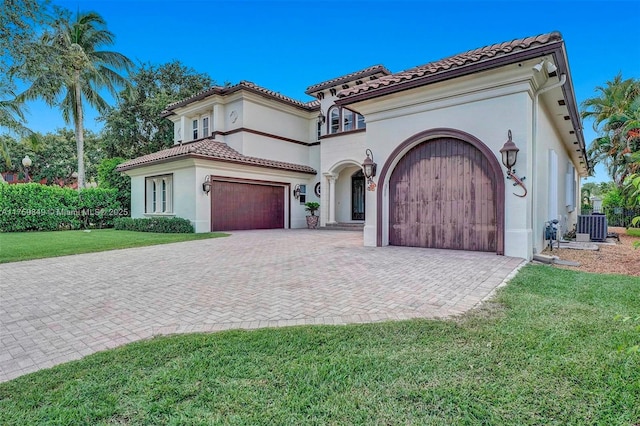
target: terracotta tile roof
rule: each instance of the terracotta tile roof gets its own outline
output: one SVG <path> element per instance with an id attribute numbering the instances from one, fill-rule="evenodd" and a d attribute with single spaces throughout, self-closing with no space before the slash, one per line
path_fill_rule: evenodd
<path id="1" fill-rule="evenodd" d="M 169 104 L 163 112 L 163 116 L 172 115 L 171 110 L 205 98 L 209 96 L 216 95 L 224 96 L 244 89 L 279 101 L 303 109 L 311 111 L 319 109 L 320 103 L 316 101 L 304 102 L 291 98 L 280 93 L 260 86 L 252 82 L 246 81 L 242 81 L 235 85 L 226 87 L 219 86 L 215 86 L 200 92 L 188 98 Z"/>
<path id="2" fill-rule="evenodd" d="M 311 174 L 317 174 L 316 170 L 308 166 L 254 157 L 244 156 L 224 143 L 208 138 L 192 142 L 174 146 L 170 148 L 129 160 L 121 164 L 117 168 L 118 172 L 169 160 L 193 157 L 198 157 L 218 161 L 223 161 L 249 165 L 293 171 Z"/>
<path id="3" fill-rule="evenodd" d="M 368 77 L 376 74 L 381 73 L 388 76 L 391 72 L 382 65 L 376 65 L 371 67 L 348 74 L 310 86 L 306 89 L 305 93 L 309 94 L 341 84 L 341 83 L 351 81 L 355 79 Z"/>
<path id="4" fill-rule="evenodd" d="M 374 91 L 386 87 L 397 85 L 406 81 L 418 79 L 469 65 L 491 60 L 542 45 L 548 44 L 553 42 L 562 41 L 562 35 L 558 32 L 551 33 L 509 41 L 472 50 L 407 70 L 379 78 L 338 92 L 338 97 L 346 97 L 365 92 Z"/>

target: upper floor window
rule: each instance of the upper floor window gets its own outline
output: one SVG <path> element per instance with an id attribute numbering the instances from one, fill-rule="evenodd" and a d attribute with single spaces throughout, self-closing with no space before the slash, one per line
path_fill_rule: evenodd
<path id="1" fill-rule="evenodd" d="M 341 108 L 333 105 L 329 110 L 329 114 L 328 133 L 331 134 L 359 129 L 365 129 L 366 125 L 363 116 L 345 108 Z"/>
<path id="2" fill-rule="evenodd" d="M 204 137 L 208 137 L 209 135 L 209 117 L 203 117 L 202 120 L 202 136 Z"/>
<path id="3" fill-rule="evenodd" d="M 340 130 L 340 109 L 337 107 L 331 107 L 329 113 L 329 133 L 331 134 L 338 133 Z"/>
<path id="4" fill-rule="evenodd" d="M 196 119 L 192 121 L 193 136 L 193 140 L 198 139 L 198 120 Z"/>
<path id="5" fill-rule="evenodd" d="M 357 129 L 362 129 L 366 128 L 366 124 L 363 116 L 359 114 L 356 114 L 357 120 L 357 124 L 356 122 Z"/>
<path id="6" fill-rule="evenodd" d="M 346 109 L 342 109 L 342 115 L 343 131 L 347 131 L 352 130 L 355 128 L 354 117 L 355 113 L 351 111 Z"/>

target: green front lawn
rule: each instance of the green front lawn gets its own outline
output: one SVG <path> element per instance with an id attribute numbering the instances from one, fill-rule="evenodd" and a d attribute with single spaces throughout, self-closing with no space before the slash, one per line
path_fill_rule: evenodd
<path id="1" fill-rule="evenodd" d="M 19 261 L 109 250 L 153 245 L 220 237 L 228 235 L 220 233 L 186 234 L 171 234 L 125 231 L 118 231 L 111 229 L 99 229 L 88 231 L 23 232 L 19 233 L 0 233 L 0 263 Z"/>
<path id="2" fill-rule="evenodd" d="M 640 422 L 640 354 L 617 350 L 637 344 L 640 336 L 633 323 L 614 321 L 616 314 L 638 316 L 640 309 L 640 279 L 630 277 L 581 273 L 542 266 L 527 266 L 484 308 L 454 321 L 426 320 L 343 326 L 313 326 L 162 337 L 95 354 L 80 360 L 0 384 L 0 425 L 47 424 L 285 424 L 298 425 L 305 424 L 566 425 L 632 425 Z"/>

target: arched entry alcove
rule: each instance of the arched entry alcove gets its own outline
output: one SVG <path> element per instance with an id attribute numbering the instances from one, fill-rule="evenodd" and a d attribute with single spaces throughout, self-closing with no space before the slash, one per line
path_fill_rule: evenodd
<path id="1" fill-rule="evenodd" d="M 495 252 L 502 255 L 504 251 L 504 183 L 500 165 L 495 155 L 482 141 L 467 133 L 453 129 L 432 129 L 415 135 L 407 139 L 394 150 L 385 163 L 380 174 L 378 191 L 377 240 L 378 245 L 385 243 L 393 245 Z"/>
<path id="2" fill-rule="evenodd" d="M 325 224 L 348 223 L 363 223 L 365 219 L 365 181 L 361 166 L 357 161 L 349 159 L 337 163 L 330 167 L 328 172 L 323 173 L 324 178 L 322 186 L 322 203 L 325 207 L 326 220 Z"/>

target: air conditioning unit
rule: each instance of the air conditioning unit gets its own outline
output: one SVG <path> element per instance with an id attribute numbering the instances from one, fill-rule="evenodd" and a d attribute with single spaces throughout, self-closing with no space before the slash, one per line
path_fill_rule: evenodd
<path id="1" fill-rule="evenodd" d="M 577 229 L 577 233 L 582 233 L 589 234 L 592 241 L 605 241 L 608 233 L 607 217 L 603 215 L 594 214 L 596 215 L 578 215 Z"/>

